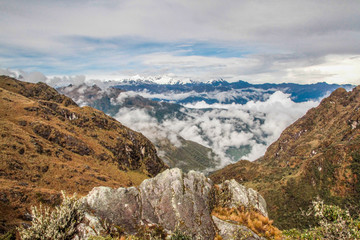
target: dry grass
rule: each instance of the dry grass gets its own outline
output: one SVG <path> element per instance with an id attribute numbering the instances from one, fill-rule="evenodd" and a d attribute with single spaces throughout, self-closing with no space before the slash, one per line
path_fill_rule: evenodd
<path id="1" fill-rule="evenodd" d="M 17 224 L 22 221 L 23 214 L 29 210 L 31 205 L 37 205 L 41 202 L 46 205 L 52 205 L 57 202 L 58 194 L 63 189 L 69 193 L 77 192 L 81 196 L 87 194 L 94 186 L 125 187 L 133 185 L 139 185 L 149 174 L 142 162 L 137 170 L 131 170 L 124 164 L 115 160 L 116 156 L 100 142 L 104 142 L 111 147 L 117 139 L 130 146 L 136 143 L 142 146 L 146 146 L 151 143 L 140 134 L 132 131 L 101 112 L 88 107 L 80 108 L 74 105 L 66 106 L 62 103 L 42 100 L 42 105 L 36 98 L 29 98 L 17 93 L 20 87 L 16 88 L 21 82 L 11 85 L 6 84 L 12 80 L 3 81 L 0 77 L 0 196 L 3 200 L 0 205 L 0 222 L 5 222 L 7 226 Z M 93 151 L 88 155 L 81 155 L 71 151 L 74 144 L 63 146 L 40 135 L 33 130 L 35 125 L 46 126 L 52 129 L 52 137 L 56 131 L 63 135 L 61 141 L 69 137 L 75 138 Z M 61 111 L 74 113 L 80 118 L 73 120 L 62 116 Z M 56 111 L 43 104 L 45 102 L 59 106 Z M 85 118 L 90 119 L 83 126 L 77 122 Z M 99 122 L 104 124 L 104 128 L 97 126 Z M 32 85 L 24 84 L 26 89 Z M 101 154 L 108 157 L 100 159 Z M 148 166 L 153 162 L 148 161 Z M 134 143 L 130 141 L 130 135 Z"/>
<path id="2" fill-rule="evenodd" d="M 214 240 L 223 240 L 223 239 L 220 235 L 216 234 L 216 237 L 215 235 Z"/>
<path id="3" fill-rule="evenodd" d="M 272 225 L 273 221 L 254 210 L 251 209 L 249 210 L 244 207 L 236 208 L 227 208 L 217 207 L 213 210 L 212 214 L 218 218 L 224 220 L 229 220 L 234 221 L 249 228 L 250 229 L 260 236 L 270 239 L 280 240 L 282 236 L 281 231 Z"/>

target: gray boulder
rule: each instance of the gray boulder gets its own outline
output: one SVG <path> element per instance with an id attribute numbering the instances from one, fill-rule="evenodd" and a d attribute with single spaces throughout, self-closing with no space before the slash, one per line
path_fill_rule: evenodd
<path id="1" fill-rule="evenodd" d="M 166 171 L 151 179 L 144 180 L 139 187 L 141 193 L 142 209 L 142 213 L 141 217 L 144 223 L 154 223 L 160 225 L 166 229 L 173 231 L 177 228 L 195 237 L 201 236 L 205 239 L 213 239 L 215 235 L 214 225 L 211 218 L 211 213 L 210 202 L 212 198 L 211 192 L 212 186 L 212 181 L 199 172 L 191 171 L 186 175 L 179 168 L 174 168 Z"/>
<path id="2" fill-rule="evenodd" d="M 88 210 L 101 219 L 105 219 L 110 223 L 114 225 L 119 226 L 128 233 L 132 234 L 136 233 L 139 227 L 143 225 L 157 225 L 161 226 L 166 230 L 172 232 L 177 229 L 182 231 L 195 238 L 213 239 L 215 235 L 215 226 L 211 218 L 211 211 L 210 204 L 212 197 L 212 181 L 199 172 L 191 171 L 185 175 L 180 169 L 174 168 L 165 171 L 150 179 L 144 180 L 141 184 L 138 189 L 133 187 L 113 189 L 108 187 L 95 187 L 83 200 Z"/>
<path id="3" fill-rule="evenodd" d="M 226 196 L 223 202 L 228 207 L 251 206 L 267 217 L 266 204 L 263 198 L 254 190 L 245 188 L 234 180 L 226 181 L 215 190 L 212 181 L 201 173 L 194 171 L 185 174 L 179 169 L 175 168 L 166 170 L 155 177 L 143 181 L 138 188 L 133 187 L 113 189 L 108 187 L 95 187 L 88 195 L 82 199 L 84 206 L 87 210 L 85 220 L 77 226 L 79 234 L 74 238 L 79 240 L 102 234 L 115 226 L 128 234 L 136 234 L 143 226 L 161 226 L 165 232 L 170 233 L 179 230 L 196 239 L 214 239 L 217 232 L 226 239 L 231 236 L 231 232 L 244 232 L 253 238 L 247 239 L 261 239 L 250 230 L 243 226 L 224 221 L 211 216 L 211 212 L 221 198 Z"/>
<path id="4" fill-rule="evenodd" d="M 88 209 L 90 209 L 93 214 L 101 219 L 105 219 L 110 223 L 117 226 L 121 226 L 125 228 L 127 232 L 131 233 L 135 233 L 137 231 L 140 220 L 141 210 L 141 206 L 140 192 L 134 187 L 113 189 L 108 187 L 95 187 L 84 199 L 85 205 L 86 203 Z"/>
<path id="5" fill-rule="evenodd" d="M 225 221 L 213 216 L 213 220 L 215 224 L 219 230 L 219 235 L 221 236 L 223 240 L 265 240 L 265 239 L 259 236 L 250 229 L 246 227 L 230 221 Z"/>
<path id="6" fill-rule="evenodd" d="M 259 211 L 264 216 L 268 217 L 268 214 L 265 199 L 256 191 L 251 188 L 247 188 L 236 181 L 237 180 L 231 179 L 233 180 L 227 180 L 223 183 L 219 185 L 218 195 L 218 201 L 220 201 L 223 206 L 232 208 L 242 206 L 253 208 Z"/>
<path id="7" fill-rule="evenodd" d="M 87 213 L 86 212 L 83 220 L 77 227 L 77 235 L 74 236 L 73 240 L 88 239 L 92 236 L 104 235 L 106 234 L 106 230 L 104 225 L 105 224 L 101 222 L 99 218 L 91 214 Z"/>

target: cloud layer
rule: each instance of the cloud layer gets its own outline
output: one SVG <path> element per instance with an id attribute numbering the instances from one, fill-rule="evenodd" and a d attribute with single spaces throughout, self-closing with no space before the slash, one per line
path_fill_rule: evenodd
<path id="1" fill-rule="evenodd" d="M 29 71 L 41 71 L 48 75 L 65 75 L 74 74 L 118 76 L 175 74 L 180 77 L 207 80 L 220 77 L 231 81 L 240 79 L 254 83 L 265 82 L 289 82 L 308 83 L 321 81 L 358 84 L 360 72 L 359 67 L 360 61 L 360 2 L 356 0 L 340 1 L 313 1 L 309 0 L 297 1 L 278 0 L 274 1 L 225 1 L 208 0 L 192 1 L 188 0 L 158 1 L 149 0 L 99 1 L 88 0 L 72 1 L 18 0 L 8 1 L 2 0 L 0 6 L 0 67 L 23 69 Z"/>
<path id="2" fill-rule="evenodd" d="M 211 148 L 219 157 L 221 161 L 221 167 L 240 159 L 230 155 L 228 149 L 235 149 L 239 150 L 245 148 L 251 152 L 240 158 L 245 159 L 254 160 L 263 155 L 270 144 L 276 140 L 284 129 L 300 117 L 306 113 L 309 108 L 317 106 L 319 102 L 315 101 L 296 103 L 290 99 L 290 95 L 279 92 L 275 92 L 265 101 L 251 101 L 244 105 L 236 104 L 217 104 L 211 105 L 201 102 L 186 105 L 183 110 L 189 117 L 182 119 L 170 118 L 160 123 L 154 118 L 150 116 L 148 111 L 144 109 L 125 108 L 121 108 L 115 118 L 129 127 L 141 132 L 147 137 L 155 142 L 165 138 L 169 139 L 175 146 L 181 146 L 180 142 L 177 138 L 178 135 L 185 139 L 194 141 Z M 116 104 L 120 102 L 112 101 Z"/>

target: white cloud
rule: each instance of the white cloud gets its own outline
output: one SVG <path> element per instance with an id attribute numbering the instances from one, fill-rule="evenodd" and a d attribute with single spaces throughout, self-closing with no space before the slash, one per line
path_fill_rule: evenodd
<path id="1" fill-rule="evenodd" d="M 267 147 L 278 138 L 284 129 L 300 117 L 305 114 L 307 110 L 318 105 L 319 102 L 312 101 L 300 103 L 295 103 L 290 99 L 290 95 L 279 92 L 275 92 L 265 101 L 251 101 L 244 105 L 236 104 L 215 104 L 211 105 L 201 102 L 185 105 L 190 108 L 185 110 L 189 117 L 184 119 L 168 119 L 161 123 L 157 122 L 155 118 L 151 117 L 148 112 L 143 109 L 135 109 L 121 108 L 115 118 L 129 127 L 139 131 L 154 142 L 159 141 L 164 138 L 168 138 L 171 142 L 177 146 L 182 146 L 177 137 L 179 135 L 185 139 L 190 140 L 211 148 L 220 157 L 220 167 L 240 159 L 231 159 L 227 153 L 228 148 L 252 147 L 250 153 L 242 157 L 242 159 L 254 160 L 261 156 L 265 153 Z M 256 119 L 260 119 L 264 122 L 262 124 Z"/>

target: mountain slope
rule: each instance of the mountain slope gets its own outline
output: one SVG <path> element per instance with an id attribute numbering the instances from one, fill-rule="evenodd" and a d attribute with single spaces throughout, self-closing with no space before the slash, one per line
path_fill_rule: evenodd
<path id="1" fill-rule="evenodd" d="M 56 89 L 61 93 L 73 99 L 79 104 L 93 107 L 104 112 L 112 117 L 116 117 L 120 109 L 135 109 L 142 110 L 157 122 L 160 123 L 168 119 L 182 119 L 189 117 L 183 110 L 181 105 L 165 102 L 158 102 L 136 95 L 129 95 L 123 90 L 116 88 L 110 88 L 103 90 L 95 85 L 91 86 L 83 85 L 72 85 Z M 213 168 L 218 164 L 215 154 L 211 149 L 192 141 L 185 139 L 178 135 L 176 137 L 178 144 L 175 144 L 169 140 L 169 136 L 164 136 L 161 133 L 162 129 L 156 128 L 151 124 L 147 124 L 146 128 L 154 128 L 152 132 L 156 132 L 156 139 L 150 138 L 159 151 L 159 156 L 171 167 L 176 167 L 180 168 L 184 171 L 195 170 L 202 171 Z"/>
<path id="2" fill-rule="evenodd" d="M 353 205 L 353 211 L 359 211 L 360 184 L 359 180 L 360 172 L 360 85 L 349 92 L 339 88 L 321 102 L 319 106 L 308 111 L 306 115 L 284 130 L 279 139 L 270 146 L 263 157 L 254 162 L 242 161 L 215 172 L 211 177 L 215 182 L 219 182 L 223 179 L 229 179 L 234 178 L 243 183 L 254 188 L 264 195 L 269 207 L 269 214 L 281 228 L 304 227 L 309 224 L 300 214 L 300 208 L 305 209 L 315 197 L 319 196 L 329 203 L 334 203 L 340 205 Z"/>
<path id="3" fill-rule="evenodd" d="M 186 172 L 193 170 L 201 171 L 203 172 L 212 169 L 216 168 L 217 164 L 216 157 L 212 150 L 202 145 L 192 141 L 183 139 L 179 136 L 179 140 L 181 143 L 180 147 L 173 144 L 167 139 L 162 140 L 155 143 L 155 145 L 158 149 L 162 149 L 159 151 L 159 155 L 167 164 L 173 168 L 179 168 Z"/>
<path id="4" fill-rule="evenodd" d="M 54 205 L 60 200 L 59 191 L 64 190 L 71 193 L 76 192 L 84 195 L 95 186 L 103 185 L 114 187 L 136 185 L 149 176 L 154 176 L 167 167 L 157 156 L 155 148 L 142 134 L 135 132 L 99 111 L 89 107 L 80 108 L 69 98 L 59 94 L 56 90 L 42 83 L 34 84 L 26 83 L 4 76 L 0 76 L 0 186 L 0 232 L 6 230 L 11 225 L 28 219 L 29 206 L 42 202 L 46 204 Z"/>

